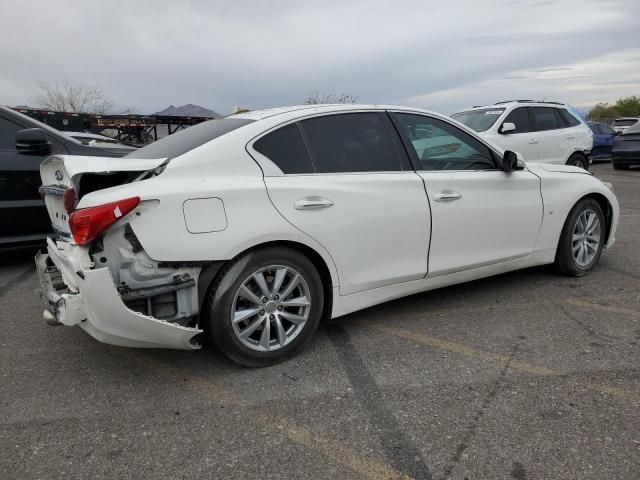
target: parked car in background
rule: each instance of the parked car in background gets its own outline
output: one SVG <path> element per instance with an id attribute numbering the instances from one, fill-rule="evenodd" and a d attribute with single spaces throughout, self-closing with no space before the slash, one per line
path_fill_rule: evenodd
<path id="1" fill-rule="evenodd" d="M 611 125 L 614 131 L 619 132 L 617 133 L 622 133 L 632 126 L 638 124 L 640 121 L 640 117 L 622 117 L 614 120 L 613 124 Z"/>
<path id="2" fill-rule="evenodd" d="M 40 194 L 40 163 L 51 154 L 98 156 L 118 157 L 131 152 L 134 148 L 115 145 L 109 147 L 86 145 L 65 134 L 10 108 L 0 107 L 0 247 L 20 245 L 43 242 L 51 230 L 51 222 Z"/>
<path id="3" fill-rule="evenodd" d="M 636 123 L 614 138 L 612 150 L 612 167 L 617 170 L 623 169 L 627 169 L 631 166 L 640 165 L 640 123 Z"/>
<path id="4" fill-rule="evenodd" d="M 593 270 L 604 247 L 613 245 L 620 207 L 610 186 L 575 166 L 523 163 L 514 152 L 504 151 L 448 117 L 415 108 L 353 105 L 310 105 L 249 112 L 202 123 L 158 141 L 118 160 L 52 155 L 41 166 L 46 205 L 58 235 L 48 239 L 48 252 L 37 257 L 47 322 L 78 326 L 100 341 L 123 346 L 198 349 L 202 333 L 230 358 L 246 366 L 265 366 L 289 357 L 310 338 L 322 317 L 334 318 L 395 298 L 521 268 L 555 262 L 560 271 L 577 277 Z M 79 203 L 69 203 L 48 187 L 73 192 Z M 97 175 L 103 177 L 103 188 L 84 180 Z"/>
<path id="5" fill-rule="evenodd" d="M 478 106 L 454 113 L 451 117 L 474 130 L 483 138 L 505 149 L 514 151 L 522 155 L 525 161 L 579 166 L 588 171 L 593 143 L 593 133 L 580 117 L 567 105 L 555 102 L 539 102 L 528 100 L 513 100 L 486 106 Z"/>
<path id="6" fill-rule="evenodd" d="M 613 140 L 617 133 L 609 126 L 604 123 L 596 122 L 586 122 L 593 133 L 593 146 L 591 155 L 593 161 L 606 161 L 611 159 L 611 151 L 613 143 Z"/>

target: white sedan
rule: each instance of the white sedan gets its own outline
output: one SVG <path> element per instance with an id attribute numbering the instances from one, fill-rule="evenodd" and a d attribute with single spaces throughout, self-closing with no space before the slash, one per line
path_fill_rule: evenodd
<path id="1" fill-rule="evenodd" d="M 78 325 L 99 341 L 122 346 L 198 349 L 204 336 L 234 361 L 251 367 L 271 364 L 287 358 L 310 338 L 322 318 L 334 318 L 395 298 L 526 267 L 554 263 L 562 273 L 578 276 L 592 271 L 604 248 L 613 245 L 619 213 L 618 202 L 610 187 L 578 167 L 523 163 L 514 152 L 500 150 L 454 120 L 428 111 L 403 107 L 346 105 L 292 107 L 249 112 L 199 124 L 136 151 L 120 159 L 55 155 L 42 162 L 42 191 L 56 234 L 48 239 L 48 252 L 36 256 L 45 307 L 44 318 L 51 324 Z"/>

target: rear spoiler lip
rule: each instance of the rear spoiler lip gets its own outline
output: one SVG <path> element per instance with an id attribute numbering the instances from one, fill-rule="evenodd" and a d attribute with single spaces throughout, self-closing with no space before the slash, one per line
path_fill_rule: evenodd
<path id="1" fill-rule="evenodd" d="M 48 157 L 41 163 L 40 168 L 41 174 L 46 167 L 53 161 L 62 161 L 65 170 L 71 180 L 78 175 L 88 173 L 105 173 L 125 171 L 150 171 L 168 162 L 169 158 L 145 159 L 138 159 L 122 157 L 85 156 L 71 155 L 53 155 Z"/>

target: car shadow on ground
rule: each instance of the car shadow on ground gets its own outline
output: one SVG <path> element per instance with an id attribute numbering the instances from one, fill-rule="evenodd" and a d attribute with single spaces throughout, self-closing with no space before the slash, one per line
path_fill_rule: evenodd
<path id="1" fill-rule="evenodd" d="M 390 301 L 337 318 L 324 320 L 313 337 L 293 358 L 307 350 L 314 350 L 319 345 L 321 332 L 330 330 L 338 324 L 347 329 L 356 328 L 358 323 L 383 319 L 392 322 L 398 317 L 402 318 L 416 311 L 427 314 L 431 311 L 446 309 L 463 303 L 471 306 L 481 301 L 484 305 L 506 303 L 518 305 L 519 299 L 524 299 L 533 285 L 547 284 L 556 286 L 559 281 L 570 285 L 576 279 L 557 275 L 551 265 L 544 265 L 502 274 L 416 294 Z M 201 339 L 203 347 L 194 357 L 193 352 L 174 350 L 138 350 L 137 352 L 149 360 L 156 360 L 166 364 L 178 366 L 188 363 L 190 371 L 204 374 L 214 366 L 217 371 L 254 370 L 235 364 L 218 351 L 204 334 Z"/>

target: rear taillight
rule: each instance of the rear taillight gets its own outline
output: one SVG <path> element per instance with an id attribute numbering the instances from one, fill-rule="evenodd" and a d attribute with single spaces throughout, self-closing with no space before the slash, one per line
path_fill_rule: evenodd
<path id="1" fill-rule="evenodd" d="M 75 190 L 72 188 L 65 190 L 63 197 L 63 204 L 66 212 L 69 213 L 74 212 L 76 204 L 76 199 Z"/>
<path id="2" fill-rule="evenodd" d="M 91 242 L 122 217 L 130 212 L 137 207 L 140 202 L 139 196 L 130 198 L 94 207 L 86 208 L 74 211 L 69 218 L 69 226 L 76 243 L 82 246 L 89 244 Z"/>

